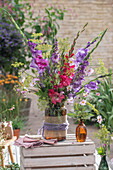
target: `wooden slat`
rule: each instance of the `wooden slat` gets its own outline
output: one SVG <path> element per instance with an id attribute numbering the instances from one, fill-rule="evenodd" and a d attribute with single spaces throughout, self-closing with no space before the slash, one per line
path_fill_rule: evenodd
<path id="1" fill-rule="evenodd" d="M 88 156 L 81 156 L 65 157 L 55 157 L 45 158 L 47 159 L 43 158 L 38 159 L 36 158 L 27 158 L 23 160 L 23 163 L 24 167 L 29 168 L 29 167 L 34 168 L 32 167 L 36 168 L 34 167 L 40 168 L 40 167 L 44 168 L 49 167 L 47 168 L 52 167 L 64 167 L 68 166 L 66 167 L 70 166 L 68 167 L 73 166 L 71 167 L 78 165 L 86 165 L 84 164 L 88 165 L 86 164 L 91 165 L 93 165 L 95 161 L 94 156 L 95 155 L 92 155 Z"/>
<path id="2" fill-rule="evenodd" d="M 89 144 L 87 143 L 92 144 L 90 143 L 94 144 L 94 142 L 87 137 L 86 141 L 84 142 L 77 142 L 76 139 L 75 134 L 67 134 L 66 139 L 65 141 L 58 142 L 58 145 L 63 145 L 61 144 L 68 143 L 69 144 L 73 141 L 80 144 Z M 29 137 L 40 139 L 43 137 L 40 135 L 29 135 Z M 23 137 L 25 136 L 20 136 Z M 47 146 L 49 146 L 48 144 Z"/>
<path id="3" fill-rule="evenodd" d="M 39 170 L 95 170 L 95 167 L 93 166 L 89 166 L 87 167 L 72 167 L 58 168 L 53 168 L 55 169 L 51 168 L 44 168 Z M 26 167 L 26 170 L 36 170 L 38 169 L 33 169 L 35 168 L 31 169 L 27 169 Z"/>
<path id="4" fill-rule="evenodd" d="M 31 149 L 27 149 L 23 148 L 23 156 L 26 157 L 36 157 L 51 156 L 64 156 L 84 154 L 93 154 L 95 151 L 95 145 L 87 145 L 85 146 L 81 145 L 77 147 L 76 148 L 73 144 L 73 146 L 67 146 L 57 147 L 53 147 L 47 148 L 49 147 L 43 147 Z"/>

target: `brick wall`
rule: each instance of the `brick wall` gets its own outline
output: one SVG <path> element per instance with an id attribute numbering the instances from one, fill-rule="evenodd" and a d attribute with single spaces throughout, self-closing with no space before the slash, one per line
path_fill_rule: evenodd
<path id="1" fill-rule="evenodd" d="M 107 68 L 112 67 L 113 63 L 113 0 L 50 0 L 24 0 L 26 1 L 33 4 L 34 15 L 38 15 L 39 10 L 39 8 L 43 16 L 43 13 L 46 6 L 47 8 L 47 4 L 51 4 L 56 6 L 60 6 L 61 8 L 65 7 L 68 11 L 65 15 L 65 16 L 64 20 L 59 22 L 60 24 L 60 29 L 58 33 L 58 37 L 70 37 L 70 39 L 71 43 L 76 34 L 78 30 L 82 28 L 83 25 L 88 21 L 88 25 L 86 31 L 82 33 L 77 42 L 76 49 L 81 48 L 79 47 L 84 47 L 88 41 L 90 41 L 95 37 L 102 31 L 107 28 L 108 28 L 108 30 L 103 40 L 92 56 L 93 58 L 93 64 L 97 64 L 98 62 L 98 58 L 101 58 Z"/>

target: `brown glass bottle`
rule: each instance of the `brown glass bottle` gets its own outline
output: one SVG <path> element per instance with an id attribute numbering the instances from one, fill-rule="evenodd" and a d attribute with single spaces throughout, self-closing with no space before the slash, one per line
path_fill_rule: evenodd
<path id="1" fill-rule="evenodd" d="M 83 122 L 83 119 L 80 119 L 78 126 L 76 128 L 76 136 L 77 142 L 85 142 L 87 135 L 87 131 L 86 127 Z"/>

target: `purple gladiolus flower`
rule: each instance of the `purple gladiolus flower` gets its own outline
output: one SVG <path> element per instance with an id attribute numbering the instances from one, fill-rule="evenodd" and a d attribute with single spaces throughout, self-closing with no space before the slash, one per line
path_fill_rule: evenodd
<path id="1" fill-rule="evenodd" d="M 51 58 L 49 58 L 53 61 L 52 62 L 58 63 L 58 62 L 60 59 L 60 55 L 57 53 L 53 53 Z"/>
<path id="2" fill-rule="evenodd" d="M 37 57 L 34 57 L 32 60 L 30 67 L 37 68 L 38 72 L 41 73 L 45 70 L 45 66 L 46 68 L 49 64 L 49 60 L 47 59 L 40 58 L 42 57 L 40 54 L 42 54 L 40 50 L 39 50 L 39 56 L 37 52 Z"/>
<path id="3" fill-rule="evenodd" d="M 92 90 L 97 90 L 98 87 L 96 83 L 94 82 L 90 82 L 89 84 L 85 85 L 85 88 Z"/>
<path id="4" fill-rule="evenodd" d="M 37 65 L 35 60 L 37 59 L 33 58 L 31 62 L 30 67 L 35 68 L 37 68 L 38 71 L 38 65 Z"/>
<path id="5" fill-rule="evenodd" d="M 97 83 L 100 84 L 100 82 L 101 81 L 97 80 Z"/>
<path id="6" fill-rule="evenodd" d="M 83 48 L 81 48 L 77 51 L 76 56 L 77 62 L 80 62 L 81 63 L 85 57 L 86 57 L 87 53 L 88 50 Z"/>
<path id="7" fill-rule="evenodd" d="M 52 55 L 52 57 L 50 58 L 52 61 L 53 62 L 58 63 L 59 59 L 60 61 L 60 56 L 58 52 L 59 48 L 58 50 L 58 42 L 56 40 L 54 44 L 54 49 Z"/>

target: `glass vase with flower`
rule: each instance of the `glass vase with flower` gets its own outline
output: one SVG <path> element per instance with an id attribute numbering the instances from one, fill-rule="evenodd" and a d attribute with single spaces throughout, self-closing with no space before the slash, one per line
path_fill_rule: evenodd
<path id="1" fill-rule="evenodd" d="M 90 109 L 91 105 L 90 107 L 91 104 L 87 102 L 87 98 L 86 98 L 88 94 L 87 93 L 83 93 L 83 97 L 82 94 L 77 97 L 74 103 L 74 111 L 70 113 L 68 113 L 68 116 L 70 116 L 74 118 L 77 123 L 79 119 L 79 123 L 76 127 L 75 134 L 77 142 L 85 142 L 87 137 L 87 129 L 83 121 L 84 121 L 91 118 L 94 115 L 90 113 L 91 107 Z"/>
<path id="2" fill-rule="evenodd" d="M 106 156 L 109 156 L 110 152 L 110 144 L 112 140 L 112 135 L 107 129 L 105 125 L 103 124 L 104 125 L 100 125 L 100 129 L 97 134 L 96 132 L 94 135 L 94 137 L 99 139 L 100 145 L 99 149 L 98 147 L 97 150 L 99 155 L 101 155 L 101 160 L 99 166 L 99 170 L 104 170 L 102 169 L 109 170 L 109 166 L 107 160 L 106 161 Z M 98 120 L 99 122 L 99 117 Z"/>

